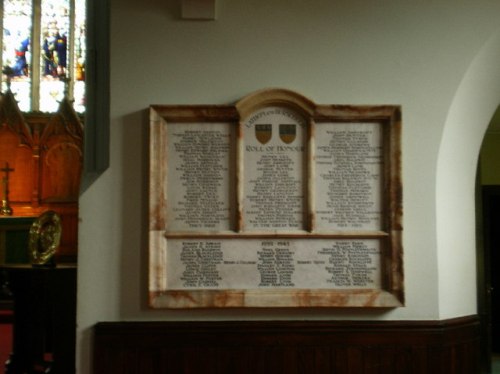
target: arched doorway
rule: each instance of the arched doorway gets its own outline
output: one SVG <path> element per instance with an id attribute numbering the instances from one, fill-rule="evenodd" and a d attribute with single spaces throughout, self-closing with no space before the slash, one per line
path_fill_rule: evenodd
<path id="1" fill-rule="evenodd" d="M 498 65 L 500 58 L 500 31 L 496 32 L 475 57 L 457 91 L 446 120 L 440 148 L 437 171 L 436 210 L 437 217 L 440 308 L 440 314 L 442 318 L 458 313 L 477 313 L 481 319 L 483 347 L 483 368 L 486 373 L 490 362 L 488 321 L 489 317 L 487 271 L 487 259 L 482 245 L 480 231 L 476 232 L 476 223 L 482 223 L 482 212 L 475 207 L 480 206 L 480 194 L 476 187 L 477 163 L 483 139 L 489 124 L 500 102 L 500 69 Z"/>
<path id="2" fill-rule="evenodd" d="M 495 359 L 493 364 L 500 365 L 500 251 L 500 173 L 498 173 L 500 162 L 500 106 L 494 115 L 486 133 L 482 144 L 478 166 L 477 189 L 476 193 L 478 249 L 477 254 L 478 278 L 478 311 L 482 321 L 483 350 L 485 354 L 486 367 L 489 367 L 490 351 Z"/>

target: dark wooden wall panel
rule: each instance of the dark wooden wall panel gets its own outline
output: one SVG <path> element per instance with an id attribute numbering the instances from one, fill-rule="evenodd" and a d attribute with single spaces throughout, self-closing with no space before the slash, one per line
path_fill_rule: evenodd
<path id="1" fill-rule="evenodd" d="M 162 373 L 239 373 L 271 373 L 275 374 L 314 373 L 356 374 L 361 373 L 386 374 L 480 374 L 479 321 L 475 315 L 446 321 L 319 321 L 175 322 L 105 322 L 97 324 L 94 331 L 94 374 L 129 373 L 153 374 Z"/>

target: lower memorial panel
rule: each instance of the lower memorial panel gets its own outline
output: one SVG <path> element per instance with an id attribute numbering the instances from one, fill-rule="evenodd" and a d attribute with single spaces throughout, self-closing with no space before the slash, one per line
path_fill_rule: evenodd
<path id="1" fill-rule="evenodd" d="M 166 270 L 167 290 L 196 290 L 265 289 L 380 289 L 382 284 L 381 259 L 381 244 L 379 239 L 334 240 L 330 239 L 275 239 L 271 240 L 253 239 L 167 239 L 167 266 Z"/>

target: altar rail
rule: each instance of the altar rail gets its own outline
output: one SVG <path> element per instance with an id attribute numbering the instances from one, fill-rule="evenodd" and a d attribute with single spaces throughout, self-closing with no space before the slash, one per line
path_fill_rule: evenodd
<path id="1" fill-rule="evenodd" d="M 231 321 L 209 322 L 103 322 L 96 325 L 94 331 L 94 374 L 125 373 L 205 373 L 271 373 L 275 374 L 312 373 L 386 373 L 429 374 L 480 373 L 480 325 L 477 317 L 472 316 L 442 321 Z"/>

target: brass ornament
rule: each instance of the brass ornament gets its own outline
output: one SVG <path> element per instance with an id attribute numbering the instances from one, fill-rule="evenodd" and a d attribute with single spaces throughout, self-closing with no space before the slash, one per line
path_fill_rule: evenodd
<path id="1" fill-rule="evenodd" d="M 9 216 L 13 214 L 12 208 L 10 206 L 8 200 L 3 199 L 1 202 L 0 209 L 0 215 L 5 216 Z"/>
<path id="2" fill-rule="evenodd" d="M 32 265 L 49 265 L 59 247 L 62 229 L 61 226 L 61 220 L 58 214 L 53 211 L 46 211 L 39 216 L 33 223 L 30 229 L 29 236 L 29 250 Z"/>

